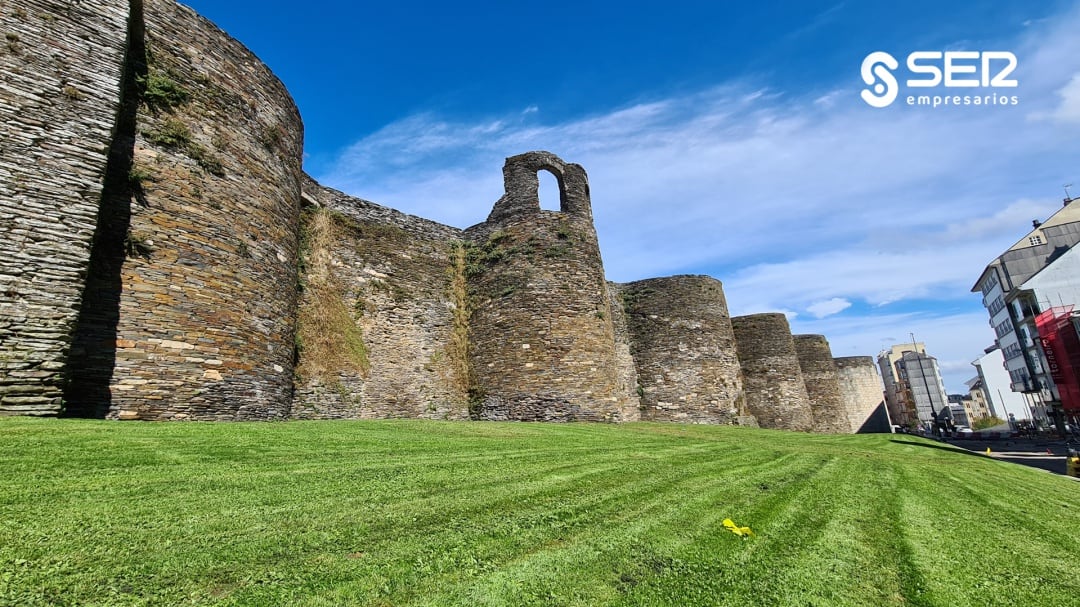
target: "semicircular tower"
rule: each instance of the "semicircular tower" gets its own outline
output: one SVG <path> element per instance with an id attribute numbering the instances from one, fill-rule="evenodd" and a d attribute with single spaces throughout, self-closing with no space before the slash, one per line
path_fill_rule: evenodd
<path id="1" fill-rule="evenodd" d="M 278 419 L 288 416 L 292 393 L 303 129 L 298 110 L 282 83 L 249 50 L 191 9 L 168 0 L 147 0 L 131 4 L 141 10 L 132 24 L 127 70 L 137 98 L 125 107 L 130 114 L 116 132 L 82 306 L 69 363 L 71 377 L 67 395 L 72 414 L 127 419 L 196 419 L 213 420 Z"/>
<path id="2" fill-rule="evenodd" d="M 748 410 L 756 417 L 759 425 L 766 428 L 806 431 L 813 430 L 813 416 L 805 383 L 788 321 L 783 313 L 764 313 L 731 318 L 743 380 Z"/>
<path id="3" fill-rule="evenodd" d="M 844 404 L 839 383 L 837 367 L 832 356 L 831 349 L 825 335 L 795 335 L 793 339 L 810 402 L 814 420 L 814 430 L 818 432 L 833 433 L 851 433 L 847 410 Z"/>
<path id="4" fill-rule="evenodd" d="M 721 282 L 712 277 L 684 275 L 643 280 L 621 286 L 622 301 L 627 317 L 641 400 L 642 420 L 726 424 L 748 423 L 739 364 L 735 349 L 733 331 Z"/>
<path id="5" fill-rule="evenodd" d="M 612 314 L 592 213 L 587 175 L 580 165 L 567 163 L 549 152 L 531 152 L 508 158 L 504 166 L 505 194 L 495 204 L 486 222 L 466 230 L 467 245 L 466 268 L 471 311 L 469 336 L 472 367 L 471 411 L 474 417 L 493 420 L 560 421 L 580 420 L 623 421 L 638 419 L 637 405 L 627 392 L 618 370 Z M 553 173 L 559 183 L 560 211 L 541 210 L 538 195 L 538 171 Z"/>

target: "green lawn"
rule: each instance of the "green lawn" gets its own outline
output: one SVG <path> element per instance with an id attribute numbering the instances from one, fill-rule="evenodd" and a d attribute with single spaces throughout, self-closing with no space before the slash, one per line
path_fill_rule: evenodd
<path id="1" fill-rule="evenodd" d="M 669 425 L 439 423 L 418 421 L 247 423 L 150 423 L 0 418 L 0 605 L 510 605 L 806 605 L 1080 606 L 1080 482 L 904 436 L 820 436 L 741 428 Z M 725 517 L 752 528 L 757 536 L 743 540 L 722 527 Z"/>

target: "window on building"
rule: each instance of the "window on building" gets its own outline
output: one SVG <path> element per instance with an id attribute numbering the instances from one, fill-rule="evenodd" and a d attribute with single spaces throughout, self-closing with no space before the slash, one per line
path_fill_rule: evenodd
<path id="1" fill-rule="evenodd" d="M 1030 245 L 1035 246 L 1043 244 L 1043 240 L 1041 235 L 1036 235 L 1029 237 L 1029 241 Z"/>
<path id="2" fill-rule="evenodd" d="M 983 282 L 982 289 L 983 294 L 986 295 L 998 284 L 998 280 L 996 275 L 996 271 L 992 270 L 989 274 L 986 280 Z"/>

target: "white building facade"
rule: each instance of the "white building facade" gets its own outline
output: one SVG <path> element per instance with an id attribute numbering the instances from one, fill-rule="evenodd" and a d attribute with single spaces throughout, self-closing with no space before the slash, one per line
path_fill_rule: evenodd
<path id="1" fill-rule="evenodd" d="M 1068 255 L 1080 240 L 1080 206 L 1071 199 L 1065 201 L 1065 205 L 1044 222 L 1033 221 L 1033 229 L 1003 253 L 987 265 L 971 290 L 982 294 L 982 302 L 988 313 L 990 325 L 995 331 L 997 345 L 1004 360 L 1010 391 L 1023 394 L 1024 405 L 1022 412 L 1011 408 L 1007 413 L 1018 419 L 1030 418 L 1043 425 L 1049 424 L 1052 411 L 1061 411 L 1060 398 L 1048 371 L 1045 357 L 1041 350 L 1033 319 L 1043 310 L 1039 302 L 1040 296 L 1054 305 L 1059 305 L 1053 298 L 1064 299 L 1066 293 L 1080 293 L 1080 289 L 1063 287 L 1064 283 L 1077 281 L 1080 277 L 1074 274 L 1070 281 L 1068 274 L 1075 271 L 1074 263 L 1080 263 L 1080 258 Z M 1061 266 L 1061 271 L 1045 272 L 1067 256 L 1070 260 Z M 994 390 L 988 390 L 988 396 L 996 403 L 999 399 Z"/>
<path id="2" fill-rule="evenodd" d="M 1010 377 L 1004 366 L 1004 362 L 1000 349 L 995 347 L 971 363 L 976 369 L 983 385 L 983 390 L 992 414 L 1004 420 L 1008 421 L 1010 417 L 1014 419 L 1029 419 L 1031 415 L 1028 401 L 1023 393 L 1013 392 L 1010 388 Z"/>

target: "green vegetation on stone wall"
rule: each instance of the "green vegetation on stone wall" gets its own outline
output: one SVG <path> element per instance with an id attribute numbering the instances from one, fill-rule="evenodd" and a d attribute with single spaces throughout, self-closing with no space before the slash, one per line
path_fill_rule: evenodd
<path id="1" fill-rule="evenodd" d="M 141 101 L 151 110 L 151 116 L 144 117 L 158 124 L 144 131 L 144 136 L 152 143 L 180 151 L 196 162 L 202 169 L 211 174 L 220 177 L 225 175 L 224 165 L 218 155 L 209 148 L 195 140 L 189 127 L 181 115 L 181 111 L 192 100 L 192 93 L 180 84 L 181 76 L 167 66 L 159 65 L 153 54 L 149 54 L 147 71 L 146 75 L 136 77 Z M 197 78 L 204 88 L 210 83 L 204 78 Z"/>
<path id="2" fill-rule="evenodd" d="M 184 153 L 207 172 L 219 177 L 225 175 L 224 166 L 220 159 L 205 146 L 194 141 L 189 127 L 178 118 L 171 116 L 166 118 L 155 128 L 144 133 L 150 142 L 169 148 L 175 149 Z"/>
<path id="3" fill-rule="evenodd" d="M 138 78 L 138 82 L 142 89 L 142 101 L 152 109 L 166 111 L 187 102 L 190 98 L 190 93 L 177 82 L 178 76 L 166 70 L 156 68 L 149 70 L 147 75 Z"/>
<path id="4" fill-rule="evenodd" d="M 465 261 L 464 274 L 469 284 L 470 297 L 478 301 L 508 297 L 521 290 L 529 282 L 530 272 L 526 264 L 511 264 L 514 259 L 522 259 L 531 262 L 535 257 L 539 241 L 534 234 L 527 237 L 514 236 L 503 230 L 496 230 L 490 234 L 484 242 L 479 244 L 470 242 L 465 243 Z M 498 271 L 490 272 L 493 268 Z"/>
<path id="5" fill-rule="evenodd" d="M 638 302 L 647 297 L 655 293 L 654 289 L 647 287 L 633 288 L 635 287 L 625 287 L 621 293 L 621 298 L 623 305 L 623 309 L 626 314 L 630 314 Z"/>
<path id="6" fill-rule="evenodd" d="M 446 355 L 449 372 L 446 378 L 456 391 L 464 397 L 469 395 L 475 384 L 470 361 L 469 330 L 469 320 L 471 312 L 466 274 L 467 254 L 467 245 L 460 241 L 452 243 L 450 256 L 452 264 L 449 273 L 448 296 L 453 307 L 451 333 L 446 348 Z"/>
<path id="7" fill-rule="evenodd" d="M 301 249 L 301 278 L 302 290 L 298 319 L 297 342 L 300 352 L 297 374 L 304 378 L 315 378 L 330 386 L 338 385 L 337 371 L 347 369 L 365 374 L 370 366 L 362 333 L 355 318 L 356 306 L 348 306 L 346 288 L 334 273 L 332 247 L 338 239 L 338 228 L 333 214 L 322 209 L 304 213 Z"/>

